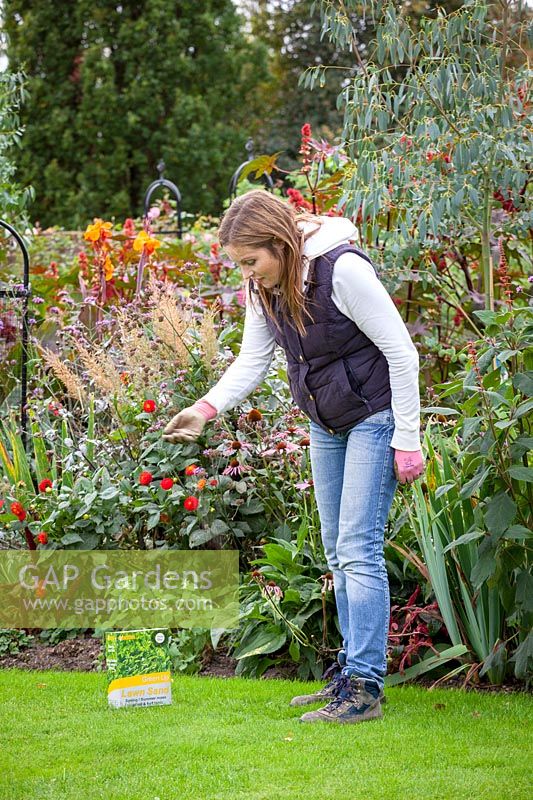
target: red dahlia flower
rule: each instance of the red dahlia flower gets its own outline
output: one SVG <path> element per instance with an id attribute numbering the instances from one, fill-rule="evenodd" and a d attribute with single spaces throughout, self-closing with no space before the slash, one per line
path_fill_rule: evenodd
<path id="1" fill-rule="evenodd" d="M 53 485 L 52 481 L 49 479 L 44 479 L 39 483 L 38 488 L 40 492 L 44 492 L 49 486 L 51 488 Z"/>
<path id="2" fill-rule="evenodd" d="M 143 406 L 143 410 L 148 413 L 153 413 L 156 409 L 156 405 L 154 400 L 145 400 Z"/>
<path id="3" fill-rule="evenodd" d="M 11 503 L 10 509 L 11 513 L 18 517 L 19 521 L 23 521 L 26 517 L 26 512 L 21 503 L 17 501 Z"/>
<path id="4" fill-rule="evenodd" d="M 199 502 L 197 498 L 193 496 L 188 496 L 184 501 L 184 508 L 188 511 L 194 511 L 198 508 Z"/>
<path id="5" fill-rule="evenodd" d="M 48 541 L 48 536 L 46 532 L 42 531 L 36 537 L 38 542 L 42 544 L 46 544 Z"/>
<path id="6" fill-rule="evenodd" d="M 172 478 L 167 477 L 161 480 L 160 485 L 163 490 L 170 490 L 174 484 L 174 482 Z"/>
<path id="7" fill-rule="evenodd" d="M 139 477 L 139 483 L 142 485 L 148 485 L 152 482 L 153 478 L 153 476 L 150 472 L 146 471 L 142 471 Z"/>

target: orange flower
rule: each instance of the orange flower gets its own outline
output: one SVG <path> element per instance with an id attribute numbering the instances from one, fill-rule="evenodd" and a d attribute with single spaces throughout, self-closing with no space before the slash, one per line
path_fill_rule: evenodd
<path id="1" fill-rule="evenodd" d="M 156 239 L 151 237 L 147 232 L 143 230 L 138 233 L 133 243 L 133 248 L 136 252 L 140 252 L 144 251 L 147 256 L 151 255 L 162 243 Z"/>
<path id="2" fill-rule="evenodd" d="M 114 266 L 109 255 L 107 255 L 104 263 L 105 279 L 106 281 L 110 281 L 112 279 L 114 271 Z"/>
<path id="3" fill-rule="evenodd" d="M 197 483 L 197 487 L 199 490 L 203 490 L 205 487 L 207 482 L 206 479 L 201 478 Z"/>
<path id="4" fill-rule="evenodd" d="M 84 234 L 84 239 L 93 243 L 102 242 L 111 236 L 112 223 L 108 222 L 104 222 L 100 218 L 95 218 L 93 224 L 88 226 Z"/>

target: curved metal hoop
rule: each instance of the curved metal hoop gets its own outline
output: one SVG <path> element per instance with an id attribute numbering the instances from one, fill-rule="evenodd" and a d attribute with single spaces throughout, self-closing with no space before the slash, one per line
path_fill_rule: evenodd
<path id="1" fill-rule="evenodd" d="M 0 219 L 0 226 L 9 232 L 18 244 L 23 256 L 23 284 L 10 289 L 0 287 L 0 297 L 22 297 L 22 329 L 21 374 L 21 410 L 20 414 L 21 424 L 21 437 L 25 451 L 27 446 L 27 369 L 29 330 L 28 319 L 28 300 L 31 293 L 31 287 L 29 281 L 30 264 L 28 251 L 23 239 L 16 229 L 5 221 Z"/>
<path id="2" fill-rule="evenodd" d="M 157 189 L 163 187 L 168 189 L 173 195 L 176 201 L 177 221 L 178 224 L 177 231 L 178 238 L 182 239 L 182 225 L 181 208 L 182 202 L 181 193 L 176 184 L 169 180 L 163 178 L 163 174 L 165 167 L 165 163 L 161 160 L 157 166 L 160 177 L 150 184 L 145 194 L 143 206 L 144 210 L 144 217 L 147 215 L 152 197 Z M 176 231 L 168 230 L 161 231 L 161 233 L 173 233 Z"/>

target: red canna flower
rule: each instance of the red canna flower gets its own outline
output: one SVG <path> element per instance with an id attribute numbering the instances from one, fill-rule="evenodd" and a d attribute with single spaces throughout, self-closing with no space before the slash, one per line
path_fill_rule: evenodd
<path id="1" fill-rule="evenodd" d="M 23 521 L 26 517 L 26 512 L 21 503 L 17 501 L 11 503 L 10 509 L 11 513 L 18 517 L 19 521 Z"/>
<path id="2" fill-rule="evenodd" d="M 146 471 L 142 471 L 139 477 L 139 483 L 142 485 L 148 485 L 152 482 L 153 478 L 153 476 L 150 472 Z"/>
<path id="3" fill-rule="evenodd" d="M 53 484 L 51 480 L 49 479 L 44 479 L 39 483 L 38 488 L 40 492 L 44 492 L 48 487 L 52 488 Z"/>
<path id="4" fill-rule="evenodd" d="M 174 484 L 174 482 L 172 478 L 167 477 L 161 480 L 160 485 L 163 490 L 167 490 L 171 489 Z"/>
<path id="5" fill-rule="evenodd" d="M 306 123 L 302 126 L 301 131 L 301 133 L 302 137 L 307 139 L 311 138 L 312 134 L 312 131 L 310 123 Z"/>
<path id="6" fill-rule="evenodd" d="M 42 544 L 46 544 L 48 541 L 48 536 L 46 532 L 42 531 L 36 537 L 38 542 Z"/>
<path id="7" fill-rule="evenodd" d="M 133 218 L 127 218 L 124 223 L 123 228 L 123 234 L 129 237 L 134 237 L 136 232 L 135 231 L 135 224 Z"/>
<path id="8" fill-rule="evenodd" d="M 299 190 L 292 188 L 287 189 L 287 193 L 290 203 L 296 206 L 300 206 L 304 203 L 304 198 L 302 194 Z"/>
<path id="9" fill-rule="evenodd" d="M 460 326 L 464 315 L 461 311 L 462 310 L 457 310 L 457 311 L 453 318 L 453 322 L 456 327 Z"/>
<path id="10" fill-rule="evenodd" d="M 143 406 L 143 410 L 148 413 L 153 413 L 156 409 L 156 405 L 154 400 L 145 400 Z"/>
<path id="11" fill-rule="evenodd" d="M 197 498 L 193 496 L 188 496 L 184 501 L 184 508 L 188 511 L 194 511 L 198 508 L 199 502 Z"/>

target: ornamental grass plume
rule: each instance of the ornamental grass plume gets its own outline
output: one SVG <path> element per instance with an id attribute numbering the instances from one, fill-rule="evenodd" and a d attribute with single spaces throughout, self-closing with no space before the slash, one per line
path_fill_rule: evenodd
<path id="1" fill-rule="evenodd" d="M 213 371 L 213 362 L 218 352 L 218 341 L 215 326 L 215 316 L 220 312 L 220 306 L 218 299 L 211 307 L 204 310 L 202 316 L 199 326 L 199 338 L 202 360 L 209 374 Z"/>
<path id="2" fill-rule="evenodd" d="M 191 331 L 194 326 L 191 314 L 179 307 L 174 289 L 171 284 L 166 284 L 162 287 L 158 285 L 154 276 L 150 274 L 147 288 L 153 305 L 152 312 L 152 321 L 154 332 L 163 343 L 172 350 L 173 361 L 177 367 L 185 367 L 189 365 L 191 346 Z"/>
<path id="3" fill-rule="evenodd" d="M 96 387 L 105 395 L 115 395 L 122 397 L 124 393 L 124 384 L 120 376 L 120 373 L 110 356 L 101 349 L 93 345 L 90 345 L 92 349 L 88 349 L 76 339 L 74 338 L 73 343 L 89 376 L 93 381 Z"/>
<path id="4" fill-rule="evenodd" d="M 127 309 L 119 307 L 115 315 L 117 330 L 116 340 L 120 348 L 119 357 L 125 370 L 128 374 L 128 385 L 132 387 L 134 393 L 141 395 L 145 393 L 147 384 L 150 385 L 152 377 L 164 375 L 168 370 L 168 359 L 163 351 L 162 342 L 151 340 L 145 329 L 132 315 Z"/>
<path id="5" fill-rule="evenodd" d="M 56 353 L 36 343 L 36 347 L 41 354 L 45 363 L 64 386 L 69 396 L 79 401 L 82 407 L 88 400 L 85 390 L 81 381 L 75 373 L 71 371 L 67 365 L 59 357 Z"/>

